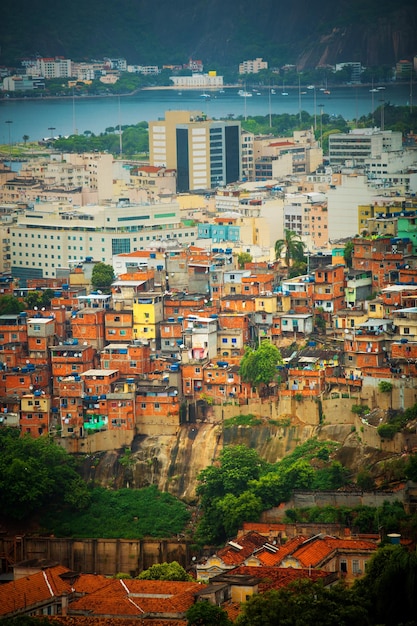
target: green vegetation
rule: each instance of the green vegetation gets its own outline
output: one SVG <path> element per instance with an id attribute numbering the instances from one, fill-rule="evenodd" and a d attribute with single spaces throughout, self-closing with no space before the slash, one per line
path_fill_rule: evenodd
<path id="1" fill-rule="evenodd" d="M 392 439 L 395 435 L 398 432 L 405 428 L 409 422 L 417 419 L 417 403 L 403 411 L 395 410 L 390 410 L 387 424 L 381 424 L 377 429 L 379 436 L 384 439 Z"/>
<path id="2" fill-rule="evenodd" d="M 295 626 L 310 626 L 315 623 L 324 626 L 364 626 L 369 623 L 368 618 L 368 613 L 365 600 L 359 604 L 356 595 L 341 584 L 331 587 L 325 587 L 319 582 L 314 583 L 311 579 L 301 579 L 284 588 L 252 596 L 243 606 L 243 612 L 235 621 L 236 626 L 274 626 L 278 625 Z"/>
<path id="3" fill-rule="evenodd" d="M 168 537 L 182 531 L 189 519 L 189 514 L 185 505 L 169 494 L 159 492 L 156 487 L 152 486 L 139 490 L 121 489 L 114 491 L 102 488 L 95 488 L 91 490 L 91 503 L 82 512 L 71 509 L 64 512 L 56 509 L 46 512 L 41 517 L 41 523 L 45 529 L 59 537 L 98 538 L 114 538 L 137 539 L 147 536 L 156 537 Z"/>
<path id="4" fill-rule="evenodd" d="M 352 267 L 352 257 L 354 249 L 354 246 L 353 241 L 347 241 L 344 247 L 344 252 L 343 254 L 345 262 L 347 267 Z"/>
<path id="5" fill-rule="evenodd" d="M 276 241 L 275 244 L 275 258 L 279 260 L 282 256 L 283 251 L 284 253 L 285 266 L 289 267 L 297 263 L 305 263 L 304 253 L 306 246 L 297 233 L 287 229 L 284 232 L 284 238 Z"/>
<path id="6" fill-rule="evenodd" d="M 240 269 L 244 269 L 246 263 L 251 263 L 253 259 L 251 254 L 247 252 L 243 252 L 239 253 L 237 258 L 238 262 L 238 266 Z"/>
<path id="7" fill-rule="evenodd" d="M 318 506 L 301 509 L 290 509 L 286 511 L 285 517 L 284 521 L 291 523 L 320 523 L 324 524 L 335 523 L 351 529 L 355 532 L 366 533 L 380 533 L 399 532 L 408 528 L 409 523 L 412 518 L 406 514 L 403 504 L 398 501 L 390 503 L 387 500 L 381 507 L 371 507 L 362 505 L 355 507 Z"/>
<path id="8" fill-rule="evenodd" d="M 74 518 L 89 505 L 90 497 L 86 485 L 77 473 L 77 462 L 75 457 L 71 457 L 67 452 L 45 437 L 34 439 L 29 436 L 21 436 L 18 430 L 11 428 L 1 428 L 0 433 L 0 500 L 2 504 L 1 513 L 9 519 L 20 520 L 26 519 L 43 509 L 51 506 L 62 511 L 72 510 Z"/>
<path id="9" fill-rule="evenodd" d="M 0 297 L 0 315 L 11 314 L 17 314 L 24 311 L 25 307 L 23 303 L 17 298 L 11 295 L 4 295 Z"/>
<path id="10" fill-rule="evenodd" d="M 347 483 L 347 472 L 338 462 L 329 460 L 330 453 L 338 447 L 334 442 L 322 442 L 312 439 L 297 448 L 281 461 L 274 464 L 268 464 L 260 458 L 256 451 L 243 446 L 229 446 L 221 452 L 219 466 L 211 466 L 203 470 L 198 476 L 199 484 L 197 488 L 203 515 L 196 532 L 196 542 L 201 543 L 219 543 L 227 537 L 234 536 L 243 521 L 258 521 L 261 512 L 289 500 L 293 489 L 336 489 Z"/>
<path id="11" fill-rule="evenodd" d="M 355 596 L 361 604 L 366 604 L 369 608 L 370 624 L 381 624 L 385 626 L 412 625 L 416 624 L 415 618 L 417 607 L 417 555 L 415 550 L 409 550 L 401 546 L 388 545 L 378 550 L 367 565 L 365 577 L 355 583 L 353 590 Z"/>
<path id="12" fill-rule="evenodd" d="M 393 384 L 387 381 L 382 380 L 382 381 L 379 382 L 378 387 L 379 391 L 382 393 L 391 393 L 393 389 Z"/>
<path id="13" fill-rule="evenodd" d="M 231 418 L 224 420 L 223 424 L 223 428 L 226 429 L 236 426 L 255 426 L 260 424 L 263 422 L 258 418 L 256 418 L 253 414 L 243 415 L 239 414 Z"/>
<path id="14" fill-rule="evenodd" d="M 199 601 L 192 605 L 186 612 L 187 626 L 232 626 L 232 622 L 230 621 L 226 612 L 223 608 L 206 601 Z"/>
<path id="15" fill-rule="evenodd" d="M 111 284 L 115 279 L 114 271 L 112 265 L 107 264 L 102 262 L 99 262 L 94 265 L 92 273 L 91 282 L 94 289 L 99 290 L 105 293 L 110 293 Z"/>
<path id="16" fill-rule="evenodd" d="M 141 572 L 137 577 L 138 579 L 145 580 L 158 580 L 181 581 L 190 581 L 194 580 L 176 560 L 169 563 L 165 562 L 160 564 L 154 564 L 148 569 Z"/>
<path id="17" fill-rule="evenodd" d="M 95 151 L 112 153 L 115 156 L 119 156 L 122 147 L 123 156 L 138 157 L 142 157 L 147 156 L 149 149 L 148 122 L 141 122 L 135 125 L 122 125 L 119 131 L 119 126 L 113 127 L 108 127 L 105 132 L 95 135 L 89 131 L 84 131 L 84 133 L 54 140 L 50 142 L 54 149 L 63 152 L 75 152 L 79 153 Z"/>
<path id="18" fill-rule="evenodd" d="M 351 406 L 351 409 L 352 413 L 362 416 L 367 414 L 371 411 L 370 410 L 369 406 L 365 405 L 355 405 L 355 404 Z"/>
<path id="19" fill-rule="evenodd" d="M 43 532 L 61 537 L 126 538 L 138 539 L 146 536 L 165 537 L 182 532 L 190 517 L 186 505 L 169 494 L 159 492 L 155 486 L 139 490 L 122 489 L 117 491 L 88 486 L 78 474 L 77 457 L 70 455 L 46 436 L 35 440 L 29 436 L 20 436 L 19 430 L 12 428 L 0 428 L 0 488 L 1 514 L 7 520 L 27 520 L 36 516 Z"/>
<path id="20" fill-rule="evenodd" d="M 282 359 L 281 354 L 277 347 L 269 341 L 261 341 L 259 346 L 255 349 L 247 347 L 241 361 L 240 370 L 240 374 L 243 380 L 251 383 L 254 387 L 267 386 L 272 382 L 277 373 L 277 365 L 282 363 Z"/>

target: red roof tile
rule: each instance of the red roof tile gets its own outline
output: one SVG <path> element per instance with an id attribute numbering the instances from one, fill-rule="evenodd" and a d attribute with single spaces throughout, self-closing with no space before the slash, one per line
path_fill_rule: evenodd
<path id="1" fill-rule="evenodd" d="M 140 617 L 146 614 L 183 614 L 194 603 L 194 594 L 202 589 L 201 583 L 191 582 L 136 580 L 123 580 L 111 579 L 107 585 L 71 603 L 69 609 L 70 614 L 83 611 L 93 615 L 134 616 Z"/>
<path id="2" fill-rule="evenodd" d="M 306 541 L 306 537 L 300 535 L 290 539 L 285 543 L 279 546 L 277 546 L 278 550 L 274 553 L 266 549 L 259 551 L 256 555 L 259 560 L 263 565 L 272 566 L 276 566 L 283 561 L 285 557 L 293 553 L 300 545 Z"/>
<path id="3" fill-rule="evenodd" d="M 217 551 L 217 556 L 222 559 L 226 565 L 240 564 L 258 548 L 264 545 L 266 541 L 265 537 L 253 531 L 241 536 L 232 543 L 229 542 L 225 547 Z M 235 547 L 240 545 L 241 549 Z"/>
<path id="4" fill-rule="evenodd" d="M 61 566 L 55 566 L 11 582 L 0 585 L 0 616 L 5 616 L 25 607 L 47 601 L 51 598 L 60 596 L 64 593 L 71 593 L 71 588 L 70 583 L 60 578 L 60 574 L 68 572 L 68 568 Z"/>
<path id="5" fill-rule="evenodd" d="M 337 550 L 338 551 L 344 551 L 371 552 L 377 550 L 377 544 L 373 542 L 367 541 L 348 539 L 341 539 L 325 536 L 327 537 L 316 537 L 307 541 L 290 555 L 299 561 L 303 566 L 307 567 L 311 566 L 316 567 Z"/>
<path id="6" fill-rule="evenodd" d="M 261 579 L 258 586 L 259 592 L 263 593 L 271 589 L 279 589 L 287 586 L 296 580 L 308 578 L 314 581 L 321 579 L 325 579 L 330 574 L 323 570 L 315 569 L 317 570 L 270 567 L 260 567 L 240 566 L 226 573 L 225 576 L 244 575 L 254 576 Z"/>

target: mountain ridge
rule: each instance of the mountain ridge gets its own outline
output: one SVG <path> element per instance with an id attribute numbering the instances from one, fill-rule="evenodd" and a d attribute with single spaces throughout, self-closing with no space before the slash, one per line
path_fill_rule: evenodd
<path id="1" fill-rule="evenodd" d="M 333 65 L 338 62 L 360 61 L 366 66 L 392 64 L 403 58 L 410 58 L 417 53 L 417 4 L 409 0 L 401 0 L 394 5 L 390 0 L 368 0 L 365 5 L 361 0 L 341 0 L 337 7 L 329 0 L 313 5 L 306 0 L 294 0 L 291 4 L 279 0 L 260 0 L 255 6 L 248 0 L 213 0 L 209 4 L 203 0 L 178 0 L 175 4 L 166 0 L 155 3 L 148 0 L 119 0 L 117 4 L 108 0 L 74 0 L 64 8 L 52 0 L 16 0 L 3 8 L 0 23 L 0 64 L 6 65 L 28 56 L 64 56 L 77 60 L 104 57 L 125 57 L 129 63 L 146 64 L 183 63 L 190 58 L 201 59 L 206 66 L 231 66 L 250 58 L 263 57 L 271 67 L 278 67 L 286 63 L 296 64 L 300 70 L 326 64 Z"/>

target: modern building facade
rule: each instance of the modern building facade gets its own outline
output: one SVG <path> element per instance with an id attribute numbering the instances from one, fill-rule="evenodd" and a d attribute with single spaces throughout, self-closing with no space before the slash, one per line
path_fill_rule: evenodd
<path id="1" fill-rule="evenodd" d="M 393 152 L 402 150 L 402 133 L 389 130 L 381 130 L 377 128 L 368 128 L 366 129 L 354 129 L 347 133 L 337 133 L 329 135 L 329 162 L 331 166 L 343 166 L 350 164 L 356 166 L 365 164 L 369 158 L 375 157 L 379 157 L 385 152 Z"/>
<path id="2" fill-rule="evenodd" d="M 75 266 L 82 260 L 88 258 L 111 264 L 114 255 L 142 250 L 158 243 L 171 241 L 186 245 L 194 244 L 199 231 L 195 225 L 182 225 L 179 206 L 177 202 L 163 203 L 130 204 L 121 202 L 85 207 L 62 206 L 58 204 L 48 203 L 36 205 L 19 216 L 19 222 L 9 225 L 11 268 L 13 275 L 27 277 L 55 277 L 58 270 Z"/>
<path id="3" fill-rule="evenodd" d="M 181 192 L 210 189 L 225 185 L 241 179 L 241 133 L 240 122 L 234 121 L 217 121 L 208 119 L 202 112 L 178 111 L 166 111 L 165 120 L 153 121 L 149 122 L 150 153 L 150 163 L 154 166 L 161 166 L 177 170 L 177 191 Z"/>

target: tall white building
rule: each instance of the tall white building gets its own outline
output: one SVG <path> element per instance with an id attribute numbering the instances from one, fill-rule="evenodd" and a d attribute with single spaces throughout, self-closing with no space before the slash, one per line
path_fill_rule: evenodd
<path id="1" fill-rule="evenodd" d="M 53 58 L 41 58 L 37 59 L 36 64 L 39 69 L 40 75 L 47 79 L 56 78 L 67 77 L 71 77 L 71 60 L 58 57 Z"/>

